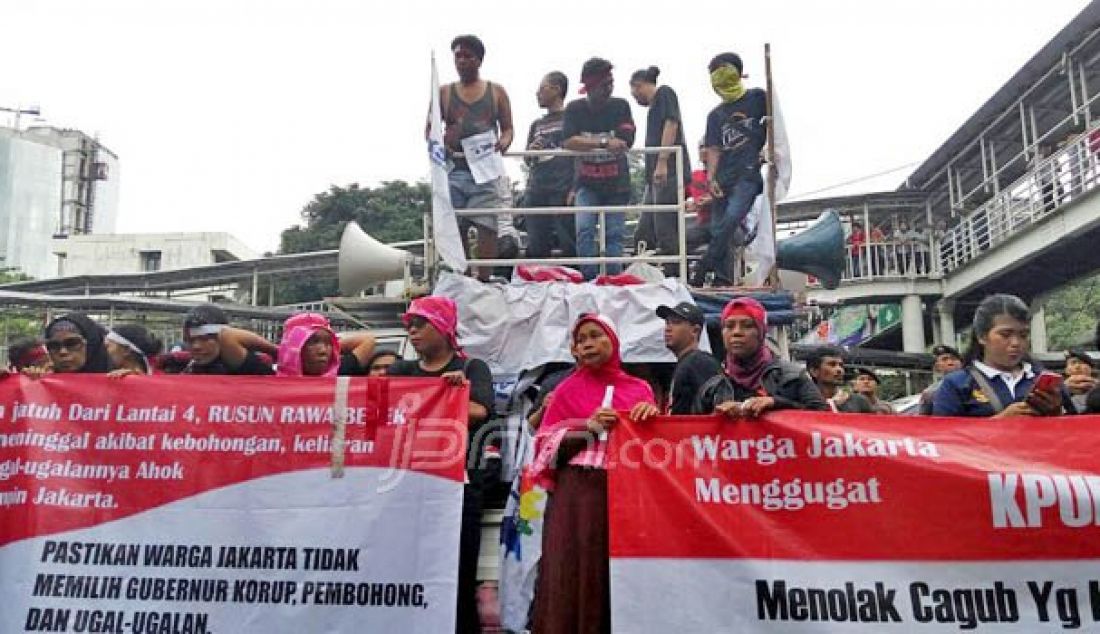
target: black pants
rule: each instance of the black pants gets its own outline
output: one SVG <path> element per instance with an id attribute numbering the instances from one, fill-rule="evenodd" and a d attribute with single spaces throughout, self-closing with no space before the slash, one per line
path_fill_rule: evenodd
<path id="1" fill-rule="evenodd" d="M 571 214 L 561 215 L 526 215 L 525 220 L 528 240 L 526 255 L 530 258 L 550 258 L 552 249 L 555 243 L 562 253 L 562 257 L 574 257 L 576 253 L 575 234 L 575 216 Z M 565 206 L 568 192 L 564 191 L 532 191 L 526 193 L 523 206 L 530 208 Z"/>
<path id="2" fill-rule="evenodd" d="M 477 634 L 481 631 L 477 603 L 477 572 L 480 549 L 483 490 L 478 472 L 472 470 L 469 475 L 471 482 L 465 485 L 464 492 L 460 534 L 456 634 Z"/>
<path id="3" fill-rule="evenodd" d="M 655 250 L 661 255 L 675 255 L 678 251 L 678 219 L 676 213 L 666 212 L 642 212 L 634 237 L 635 246 L 641 242 L 645 242 L 648 249 Z M 678 195 L 676 185 L 673 181 L 662 187 L 658 188 L 651 184 L 646 186 L 642 204 L 651 205 L 657 204 L 661 205 L 678 203 Z"/>

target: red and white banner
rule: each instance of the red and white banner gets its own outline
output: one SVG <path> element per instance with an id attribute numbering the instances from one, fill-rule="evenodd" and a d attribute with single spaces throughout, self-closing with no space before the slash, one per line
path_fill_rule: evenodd
<path id="1" fill-rule="evenodd" d="M 42 631 L 194 634 L 252 632 L 446 632 L 454 629 L 468 390 L 425 379 L 288 379 L 240 377 L 54 377 L 33 382 L 16 376 L 0 383 L 0 633 Z"/>
<path id="2" fill-rule="evenodd" d="M 1100 610 L 1100 417 L 992 420 L 869 416 L 800 412 L 770 413 L 762 422 L 731 422 L 708 417 L 669 417 L 645 424 L 622 423 L 612 434 L 609 479 L 610 542 L 613 624 L 615 632 L 665 632 L 950 631 L 979 628 L 1008 633 L 1098 628 Z"/>

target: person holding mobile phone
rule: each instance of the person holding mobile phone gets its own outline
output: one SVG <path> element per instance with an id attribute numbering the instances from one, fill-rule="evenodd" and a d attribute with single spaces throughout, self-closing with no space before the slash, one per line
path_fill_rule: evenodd
<path id="1" fill-rule="evenodd" d="M 1095 363 L 1091 356 L 1083 349 L 1075 347 L 1065 351 L 1066 364 L 1065 369 L 1065 385 L 1071 397 L 1072 402 L 1078 412 L 1084 412 L 1087 407 L 1087 399 L 1089 392 L 1096 388 L 1098 384 L 1097 380 L 1094 376 Z"/>
<path id="2" fill-rule="evenodd" d="M 999 418 L 1026 416 L 1053 416 L 1076 412 L 1066 393 L 1060 375 L 1045 372 L 1030 360 L 1030 315 L 1026 304 L 1017 296 L 997 294 L 985 298 L 976 309 L 968 348 L 964 356 L 962 368 L 947 375 L 933 398 L 933 415 Z"/>

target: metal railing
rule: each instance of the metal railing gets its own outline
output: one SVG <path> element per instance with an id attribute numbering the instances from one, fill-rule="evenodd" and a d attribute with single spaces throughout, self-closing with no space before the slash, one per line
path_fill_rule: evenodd
<path id="1" fill-rule="evenodd" d="M 940 277 L 940 271 L 931 255 L 931 246 L 926 237 L 926 243 L 921 244 L 910 240 L 890 240 L 869 242 L 861 245 L 847 245 L 845 255 L 845 269 L 842 275 L 842 281 L 863 281 L 871 279 L 929 277 Z"/>
<path id="2" fill-rule="evenodd" d="M 682 281 L 688 280 L 688 266 L 685 213 L 685 192 L 682 178 L 676 178 L 677 204 L 648 204 L 584 207 L 576 206 L 475 208 L 454 210 L 457 217 L 495 216 L 570 215 L 581 213 L 594 213 L 598 215 L 597 248 L 598 255 L 594 257 L 506 258 L 497 259 L 483 258 L 470 258 L 467 263 L 470 268 L 504 266 L 533 265 L 599 265 L 601 275 L 606 273 L 608 264 L 626 264 L 632 262 L 643 262 L 653 264 L 677 264 Z M 631 211 L 642 212 L 677 213 L 677 253 L 668 255 L 642 254 L 625 252 L 620 256 L 609 256 L 607 248 L 607 213 L 625 213 Z M 583 152 L 566 150 L 515 150 L 504 154 L 508 158 L 569 157 L 579 157 L 608 154 L 607 150 L 600 150 Z M 632 148 L 623 153 L 631 155 L 643 155 L 667 152 L 674 154 L 678 174 L 684 174 L 685 165 L 685 158 L 680 146 Z M 624 245 L 629 236 L 624 235 Z"/>
<path id="3" fill-rule="evenodd" d="M 938 265 L 946 273 L 959 268 L 1046 217 L 1063 209 L 1069 204 L 1085 196 L 1100 185 L 1100 162 L 1096 147 L 1100 142 L 1100 128 L 1094 128 L 1084 133 L 1056 153 L 1039 161 L 1033 169 L 976 210 L 961 219 L 957 225 L 946 231 L 936 245 Z"/>

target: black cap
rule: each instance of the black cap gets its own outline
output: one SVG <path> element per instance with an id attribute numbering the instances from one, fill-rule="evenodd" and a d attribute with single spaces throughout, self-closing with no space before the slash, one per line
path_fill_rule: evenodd
<path id="1" fill-rule="evenodd" d="M 881 379 L 875 372 L 868 368 L 858 368 L 856 371 L 857 376 L 860 375 L 865 375 L 871 377 L 877 384 L 881 384 Z"/>
<path id="2" fill-rule="evenodd" d="M 932 347 L 932 356 L 937 357 L 946 354 L 952 355 L 958 359 L 961 359 L 961 355 L 959 354 L 958 350 L 953 347 L 942 344 Z"/>
<path id="3" fill-rule="evenodd" d="M 658 317 L 665 320 L 674 317 L 681 319 L 690 323 L 702 326 L 705 324 L 705 316 L 701 309 L 696 305 L 690 302 L 684 301 L 673 307 L 662 305 L 658 307 L 656 313 Z"/>
<path id="4" fill-rule="evenodd" d="M 708 71 L 712 72 L 722 65 L 731 65 L 735 67 L 742 78 L 747 78 L 743 71 L 743 65 L 742 60 L 738 54 L 731 52 L 725 52 L 717 55 L 713 58 L 708 65 Z"/>
<path id="5" fill-rule="evenodd" d="M 1073 358 L 1077 359 L 1087 364 L 1091 367 L 1094 367 L 1094 362 L 1090 355 L 1082 348 L 1074 347 L 1076 348 L 1071 348 L 1065 351 L 1065 356 L 1066 360 Z"/>
<path id="6" fill-rule="evenodd" d="M 212 303 L 201 304 L 190 309 L 185 316 L 184 323 L 184 328 L 218 324 L 225 325 L 229 323 L 228 316 L 222 308 Z"/>

